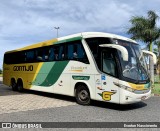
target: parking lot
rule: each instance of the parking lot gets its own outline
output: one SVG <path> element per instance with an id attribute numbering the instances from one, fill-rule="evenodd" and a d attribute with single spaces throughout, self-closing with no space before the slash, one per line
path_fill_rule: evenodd
<path id="1" fill-rule="evenodd" d="M 43 93 L 31 91 L 26 91 L 22 93 L 12 91 L 11 88 L 12 87 L 4 86 L 2 83 L 2 78 L 0 78 L 1 83 L 0 84 L 0 114 L 16 112 L 22 111 L 26 111 L 40 109 L 52 108 L 59 107 L 67 106 L 72 105 L 76 105 L 76 103 L 71 101 L 65 101 L 60 99 L 52 98 L 52 95 L 54 94 Z"/>
<path id="2" fill-rule="evenodd" d="M 121 105 L 105 103 L 103 102 L 93 101 L 91 105 L 87 106 L 82 106 L 75 103 L 75 98 L 71 97 L 53 94 L 33 91 L 26 91 L 22 93 L 12 91 L 11 87 L 3 85 L 1 80 L 0 85 L 0 121 L 5 122 L 9 121 L 10 122 L 160 122 L 160 115 L 159 111 L 160 107 L 160 97 L 154 96 L 147 100 L 146 101 L 128 105 Z"/>

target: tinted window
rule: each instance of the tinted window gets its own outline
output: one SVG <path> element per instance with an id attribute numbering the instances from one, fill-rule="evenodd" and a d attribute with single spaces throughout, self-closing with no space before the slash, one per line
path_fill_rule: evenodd
<path id="1" fill-rule="evenodd" d="M 53 48 L 54 56 L 54 60 L 57 61 L 64 60 L 64 54 L 65 56 L 64 51 L 64 46 L 62 45 L 57 45 L 59 46 L 54 46 Z"/>
<path id="2" fill-rule="evenodd" d="M 25 61 L 28 62 L 34 62 L 35 60 L 35 51 L 33 50 L 29 50 L 31 51 L 27 51 L 25 54 Z"/>
<path id="3" fill-rule="evenodd" d="M 89 63 L 85 52 L 83 47 L 81 41 L 71 41 L 73 42 L 63 43 L 58 45 L 54 45 L 45 47 L 38 48 L 25 51 L 22 51 L 10 53 L 4 55 L 4 63 L 9 64 L 27 63 L 34 62 L 43 62 L 56 61 L 69 60 L 73 60 L 80 61 L 85 63 Z"/>
<path id="4" fill-rule="evenodd" d="M 112 43 L 110 39 L 108 38 L 98 37 L 96 38 L 87 38 L 86 41 L 94 57 L 96 62 L 99 69 L 100 71 L 101 69 L 101 49 L 99 45 L 103 44 L 107 44 Z"/>
<path id="5" fill-rule="evenodd" d="M 103 67 L 102 65 L 102 71 L 110 75 L 115 76 L 116 76 L 116 68 L 117 70 L 116 66 L 116 62 L 114 56 L 115 56 L 113 52 L 115 50 L 105 50 L 107 51 L 103 51 L 102 54 L 102 58 L 103 60 L 102 61 L 103 65 L 102 63 Z"/>
<path id="6" fill-rule="evenodd" d="M 89 63 L 89 61 L 88 61 L 86 53 L 82 45 L 81 41 L 76 41 L 68 43 L 67 44 L 67 54 L 66 55 L 68 60 L 75 60 L 80 61 L 85 63 Z"/>
<path id="7" fill-rule="evenodd" d="M 6 54 L 4 56 L 4 63 L 8 64 L 12 64 L 23 63 L 25 62 L 25 53 L 23 52 L 14 52 L 16 53 L 12 53 Z"/>
<path id="8" fill-rule="evenodd" d="M 99 45 L 104 44 L 111 44 L 112 43 L 110 39 L 108 38 L 103 38 L 100 37 L 96 38 L 87 38 L 86 41 L 89 47 L 95 58 L 97 58 L 99 54 L 100 50 L 100 49 Z"/>

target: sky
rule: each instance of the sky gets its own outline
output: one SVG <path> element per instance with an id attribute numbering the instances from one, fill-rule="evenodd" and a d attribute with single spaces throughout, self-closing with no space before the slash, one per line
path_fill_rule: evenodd
<path id="1" fill-rule="evenodd" d="M 152 10 L 156 12 L 160 17 L 160 0 L 2 0 L 0 3 L 0 69 L 2 69 L 3 59 L 4 52 L 22 47 L 36 43 L 55 38 L 57 37 L 56 31 L 53 27 L 60 27 L 59 32 L 59 37 L 68 35 L 87 31 L 112 33 L 128 37 L 127 31 L 130 26 L 129 20 L 130 20 L 132 16 L 147 16 L 147 11 Z M 160 26 L 160 19 L 157 23 L 158 26 Z"/>

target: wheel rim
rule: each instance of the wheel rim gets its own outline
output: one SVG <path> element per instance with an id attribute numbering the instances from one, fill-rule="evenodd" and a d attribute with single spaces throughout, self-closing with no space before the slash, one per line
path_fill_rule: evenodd
<path id="1" fill-rule="evenodd" d="M 18 90 L 21 90 L 21 86 L 19 84 L 18 86 Z"/>
<path id="2" fill-rule="evenodd" d="M 18 82 L 17 88 L 19 92 L 22 92 L 23 90 L 23 84 L 20 82 Z"/>
<path id="3" fill-rule="evenodd" d="M 22 88 L 21 84 L 18 84 L 18 90 L 21 91 L 22 89 Z"/>
<path id="4" fill-rule="evenodd" d="M 16 86 L 16 84 L 13 80 L 12 82 L 12 88 L 15 88 Z"/>
<path id="5" fill-rule="evenodd" d="M 89 99 L 89 95 L 87 91 L 85 90 L 81 90 L 78 95 L 79 99 L 79 100 L 83 102 L 88 100 Z"/>
<path id="6" fill-rule="evenodd" d="M 12 87 L 14 88 L 15 87 L 15 83 L 12 82 Z"/>

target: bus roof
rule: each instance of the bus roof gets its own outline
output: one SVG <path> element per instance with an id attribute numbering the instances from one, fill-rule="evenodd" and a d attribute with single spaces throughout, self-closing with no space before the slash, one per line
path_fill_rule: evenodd
<path id="1" fill-rule="evenodd" d="M 41 42 L 34 44 L 18 49 L 6 52 L 7 53 L 9 53 L 19 51 L 31 49 L 40 47 L 44 46 L 48 46 L 53 44 L 66 42 L 68 41 L 72 41 L 78 39 L 85 38 L 100 37 L 106 37 L 115 39 L 119 39 L 135 43 L 137 42 L 133 40 L 126 37 L 125 37 L 118 35 L 109 33 L 97 32 L 81 32 L 83 33 L 79 33 L 75 34 L 62 37 L 58 38 L 56 38 L 49 40 Z"/>
<path id="2" fill-rule="evenodd" d="M 97 32 L 81 32 L 83 33 L 79 33 L 67 36 L 58 38 L 58 40 L 61 40 L 59 41 L 72 38 L 77 37 L 89 38 L 96 37 L 106 37 L 116 39 L 120 39 L 128 41 L 135 43 L 137 43 L 137 42 L 133 40 L 126 37 L 114 34 L 109 33 Z"/>

